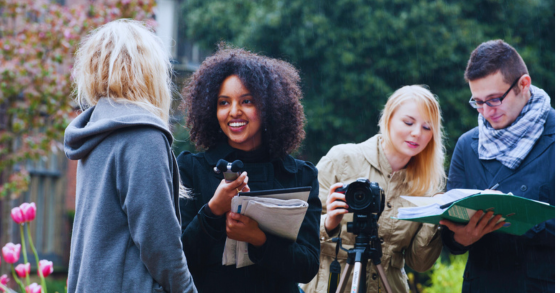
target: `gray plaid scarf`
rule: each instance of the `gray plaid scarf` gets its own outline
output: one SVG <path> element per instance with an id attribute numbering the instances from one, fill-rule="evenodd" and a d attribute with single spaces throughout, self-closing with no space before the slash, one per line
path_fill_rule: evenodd
<path id="1" fill-rule="evenodd" d="M 551 106 L 551 99 L 545 91 L 534 86 L 530 86 L 531 97 L 515 121 L 509 126 L 503 129 L 495 130 L 480 113 L 478 117 L 479 131 L 479 143 L 478 148 L 480 160 L 490 160 L 495 159 L 499 161 L 507 167 L 513 170 L 517 168 L 530 151 L 535 143 L 543 132 L 546 119 Z"/>

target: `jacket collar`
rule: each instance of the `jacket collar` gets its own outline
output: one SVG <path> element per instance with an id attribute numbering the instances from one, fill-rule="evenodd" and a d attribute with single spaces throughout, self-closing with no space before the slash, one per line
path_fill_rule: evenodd
<path id="1" fill-rule="evenodd" d="M 364 156 L 371 166 L 378 170 L 382 174 L 390 174 L 393 172 L 392 168 L 389 163 L 387 158 L 383 151 L 381 140 L 382 137 L 379 133 L 359 145 L 362 152 Z"/>
<path id="2" fill-rule="evenodd" d="M 216 166 L 217 162 L 221 159 L 225 158 L 231 154 L 236 150 L 232 147 L 226 142 L 222 142 L 215 147 L 204 152 L 204 156 L 208 164 L 212 166 Z M 291 173 L 297 173 L 297 168 L 295 160 L 292 156 L 288 155 L 283 155 L 285 157 L 271 160 L 271 162 L 275 164 L 280 162 L 282 167 L 287 171 Z"/>

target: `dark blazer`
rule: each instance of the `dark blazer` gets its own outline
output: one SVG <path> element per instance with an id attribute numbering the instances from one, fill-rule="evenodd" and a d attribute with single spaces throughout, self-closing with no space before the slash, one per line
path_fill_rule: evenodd
<path id="1" fill-rule="evenodd" d="M 494 232 L 486 235 L 469 247 L 464 247 L 454 241 L 452 232 L 446 228 L 443 229 L 443 242 L 455 255 L 470 251 L 464 275 L 463 292 L 554 292 L 554 243 L 555 225 L 553 219 L 535 226 L 523 236 L 516 236 L 504 233 Z M 543 133 L 519 167 L 514 170 L 509 169 L 496 160 L 478 160 L 479 130 L 475 128 L 461 136 L 456 146 L 450 166 L 447 189 L 461 188 L 486 189 L 498 183 L 500 191 L 531 199 L 542 201 L 555 205 L 555 112 L 552 108 L 548 115 Z"/>
<path id="2" fill-rule="evenodd" d="M 180 199 L 183 235 L 182 240 L 187 262 L 199 292 L 298 292 L 297 283 L 308 283 L 316 274 L 319 267 L 319 226 L 321 211 L 321 203 L 318 197 L 317 171 L 313 164 L 299 160 L 287 155 L 282 159 L 256 163 L 245 163 L 243 170 L 247 170 L 251 191 L 308 186 L 312 187 L 308 202 L 309 206 L 295 243 L 289 241 L 265 232 L 267 239 L 265 244 L 260 249 L 249 244 L 249 257 L 256 265 L 236 269 L 235 265 L 222 266 L 222 258 L 226 236 L 225 229 L 225 217 L 211 217 L 204 211 L 204 207 L 212 197 L 224 175 L 214 173 L 212 169 L 220 158 L 231 161 L 236 150 L 230 147 L 226 142 L 217 147 L 204 153 L 192 154 L 188 152 L 181 153 L 178 159 L 181 178 L 184 185 L 191 189 L 192 199 Z"/>

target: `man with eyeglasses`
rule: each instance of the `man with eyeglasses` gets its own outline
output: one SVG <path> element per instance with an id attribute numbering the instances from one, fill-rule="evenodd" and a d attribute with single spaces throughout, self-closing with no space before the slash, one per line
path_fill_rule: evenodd
<path id="1" fill-rule="evenodd" d="M 494 187 L 503 192 L 555 205 L 555 110 L 551 107 L 550 98 L 543 90 L 533 86 L 526 65 L 515 49 L 501 40 L 493 40 L 480 44 L 471 54 L 464 76 L 470 87 L 472 96 L 468 103 L 478 111 L 478 126 L 461 136 L 454 151 L 449 171 L 447 188 L 487 189 Z M 554 219 L 538 224 L 521 237 L 498 232 L 490 233 L 508 225 L 507 217 L 516 215 L 493 215 L 493 211 L 477 211 L 468 224 L 464 225 L 445 220 L 439 223 L 443 225 L 442 238 L 445 246 L 454 254 L 470 253 L 464 275 L 463 292 L 554 292 L 554 240 L 555 228 Z M 506 217 L 506 222 L 496 223 L 501 216 Z"/>

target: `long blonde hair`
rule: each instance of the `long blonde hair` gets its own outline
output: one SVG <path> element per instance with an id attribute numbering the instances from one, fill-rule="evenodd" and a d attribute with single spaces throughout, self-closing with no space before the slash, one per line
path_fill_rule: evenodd
<path id="1" fill-rule="evenodd" d="M 391 147 L 394 147 L 389 135 L 390 129 L 390 122 L 395 111 L 405 102 L 411 100 L 415 101 L 420 109 L 425 113 L 429 120 L 432 131 L 432 138 L 424 150 L 417 155 L 411 158 L 405 170 L 406 178 L 405 180 L 408 184 L 408 194 L 416 196 L 427 195 L 431 195 L 444 189 L 446 176 L 444 171 L 445 147 L 443 144 L 444 135 L 440 108 L 436 97 L 427 89 L 418 85 L 414 85 L 403 87 L 394 92 L 389 98 L 384 108 L 379 121 L 380 132 L 384 141 Z"/>
<path id="2" fill-rule="evenodd" d="M 163 42 L 141 22 L 127 19 L 119 19 L 106 24 L 93 31 L 82 41 L 76 54 L 76 58 L 72 74 L 74 80 L 76 100 L 82 109 L 86 107 L 96 105 L 100 98 L 107 97 L 117 101 L 132 103 L 144 108 L 162 119 L 167 125 L 169 118 L 169 112 L 172 100 L 172 89 L 171 76 L 172 68 L 167 51 L 164 49 Z"/>

